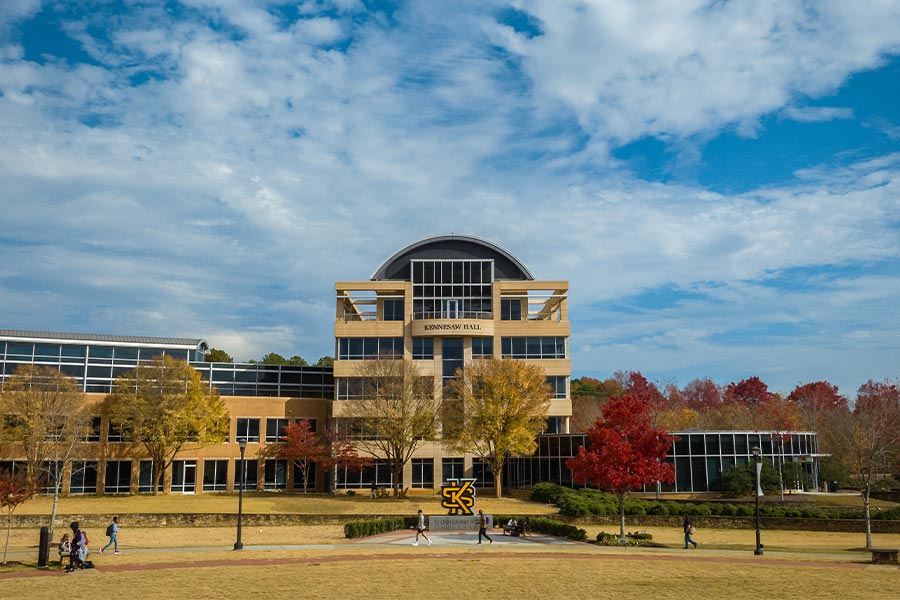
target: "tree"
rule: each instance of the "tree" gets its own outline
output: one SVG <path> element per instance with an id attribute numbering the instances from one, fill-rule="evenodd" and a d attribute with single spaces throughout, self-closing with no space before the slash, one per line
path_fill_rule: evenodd
<path id="1" fill-rule="evenodd" d="M 258 455 L 264 457 L 282 459 L 299 468 L 303 475 L 303 490 L 305 494 L 308 488 L 309 470 L 312 464 L 325 464 L 332 452 L 328 440 L 313 431 L 308 420 L 302 419 L 291 423 L 284 427 L 278 443 L 268 444 L 259 450 Z"/>
<path id="2" fill-rule="evenodd" d="M 114 415 L 124 433 L 130 436 L 134 444 L 143 446 L 153 463 L 153 495 L 157 494 L 160 482 L 164 481 L 165 471 L 184 446 L 200 447 L 224 442 L 228 433 L 228 414 L 217 392 L 210 389 L 208 384 L 202 381 L 198 372 L 185 361 L 163 356 L 141 365 L 116 379 L 113 393 L 107 397 L 107 408 L 110 415 Z"/>
<path id="3" fill-rule="evenodd" d="M 576 483 L 595 486 L 616 495 L 619 503 L 620 525 L 620 537 L 625 537 L 625 499 L 632 490 L 657 482 L 669 483 L 674 482 L 674 468 L 672 464 L 664 462 L 672 441 L 666 431 L 653 425 L 651 411 L 647 402 L 632 393 L 625 393 L 621 397 L 615 398 L 602 407 L 602 415 L 587 432 L 590 448 L 580 447 L 577 455 L 566 462 Z"/>
<path id="4" fill-rule="evenodd" d="M 871 548 L 870 494 L 873 482 L 894 465 L 900 450 L 900 393 L 897 386 L 888 382 L 877 383 L 870 380 L 859 389 L 855 406 L 852 412 L 836 410 L 830 414 L 830 435 L 834 444 L 833 454 L 858 482 L 863 500 L 866 530 L 866 547 Z"/>
<path id="5" fill-rule="evenodd" d="M 695 379 L 685 385 L 681 392 L 682 397 L 686 407 L 702 412 L 718 409 L 722 403 L 722 389 L 709 378 Z"/>
<path id="6" fill-rule="evenodd" d="M 203 358 L 207 362 L 232 363 L 234 362 L 233 357 L 229 354 L 226 351 L 214 348 L 210 348 Z"/>
<path id="7" fill-rule="evenodd" d="M 737 383 L 731 382 L 724 388 L 723 398 L 725 402 L 729 403 L 754 406 L 764 404 L 772 399 L 772 393 L 768 391 L 767 385 L 758 376 L 753 376 Z"/>
<path id="8" fill-rule="evenodd" d="M 411 360 L 385 358 L 363 361 L 357 369 L 357 381 L 360 386 L 360 399 L 345 401 L 343 415 L 355 430 L 354 434 L 365 436 L 364 448 L 388 462 L 393 476 L 394 494 L 398 496 L 401 490 L 403 468 L 417 448 L 422 442 L 436 439 L 438 428 L 438 403 L 435 397 L 433 377 L 423 377 Z"/>
<path id="9" fill-rule="evenodd" d="M 313 366 L 318 367 L 334 367 L 334 358 L 326 355 L 319 358 Z"/>
<path id="10" fill-rule="evenodd" d="M 457 378 L 449 384 L 450 403 L 456 403 L 458 408 L 450 417 L 450 445 L 473 452 L 487 461 L 494 475 L 495 494 L 498 499 L 502 494 L 502 478 L 504 462 L 511 456 L 532 454 L 536 446 L 535 438 L 545 426 L 550 403 L 551 392 L 544 370 L 539 366 L 519 360 L 490 358 L 474 361 L 457 372 Z"/>
<path id="11" fill-rule="evenodd" d="M 305 359 L 298 355 L 295 355 L 288 359 L 287 364 L 293 366 L 300 366 L 302 367 L 309 366 Z"/>
<path id="12" fill-rule="evenodd" d="M 52 367 L 26 365 L 19 368 L 4 385 L 0 397 L 0 413 L 5 419 L 0 436 L 5 444 L 19 444 L 25 457 L 25 474 L 32 489 L 37 490 L 42 483 L 52 490 L 53 500 L 48 531 L 52 536 L 62 487 L 64 473 L 72 465 L 76 450 L 84 440 L 90 428 L 90 418 L 84 409 L 84 394 L 77 382 Z"/>
<path id="13" fill-rule="evenodd" d="M 289 361 L 283 356 L 277 353 L 268 353 L 259 360 L 252 359 L 248 360 L 248 364 L 261 364 L 284 365 L 288 365 Z"/>
<path id="14" fill-rule="evenodd" d="M 572 400 L 572 413 L 571 426 L 573 431 L 580 432 L 586 431 L 596 420 L 600 414 L 600 407 L 613 397 L 621 395 L 623 389 L 615 379 L 610 378 L 603 381 L 589 377 L 584 377 L 571 380 L 570 393 Z"/>
<path id="15" fill-rule="evenodd" d="M 25 473 L 14 474 L 8 471 L 2 471 L 0 475 L 0 505 L 5 513 L 7 528 L 2 564 L 6 565 L 12 522 L 12 515 L 16 508 L 34 495 L 35 489 Z"/>

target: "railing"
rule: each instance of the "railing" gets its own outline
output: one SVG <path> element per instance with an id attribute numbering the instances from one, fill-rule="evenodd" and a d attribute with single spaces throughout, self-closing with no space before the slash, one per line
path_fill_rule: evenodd
<path id="1" fill-rule="evenodd" d="M 413 320 L 428 320 L 451 319 L 477 319 L 492 320 L 493 317 L 491 312 L 477 311 L 458 311 L 454 312 L 438 311 L 425 311 L 421 312 L 416 312 L 412 313 Z"/>

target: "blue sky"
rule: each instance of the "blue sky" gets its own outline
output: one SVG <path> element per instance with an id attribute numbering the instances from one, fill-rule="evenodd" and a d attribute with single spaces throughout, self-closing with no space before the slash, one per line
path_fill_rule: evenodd
<path id="1" fill-rule="evenodd" d="M 429 234 L 460 232 L 492 239 L 519 256 L 539 279 L 569 279 L 573 374 L 602 377 L 629 368 L 663 383 L 708 376 L 723 384 L 757 374 L 777 391 L 825 378 L 850 395 L 868 379 L 898 378 L 900 368 L 900 3 L 655 0 L 627 3 L 600 0 L 415 2 L 228 0 L 4 1 L 0 9 L 0 327 L 144 335 L 200 336 L 242 360 L 273 351 L 313 358 L 332 353 L 333 281 L 365 279 L 394 251 Z"/>

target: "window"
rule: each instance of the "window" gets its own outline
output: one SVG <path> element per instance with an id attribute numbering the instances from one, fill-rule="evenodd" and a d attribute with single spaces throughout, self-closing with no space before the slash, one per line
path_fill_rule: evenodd
<path id="1" fill-rule="evenodd" d="M 357 360 L 387 358 L 400 359 L 403 355 L 403 337 L 386 337 L 382 338 L 338 338 L 338 360 Z"/>
<path id="2" fill-rule="evenodd" d="M 122 424 L 110 419 L 107 425 L 107 442 L 113 443 L 124 442 L 128 441 L 126 436 L 123 430 L 124 428 Z"/>
<path id="3" fill-rule="evenodd" d="M 152 493 L 153 477 L 154 475 L 153 462 L 149 460 L 141 460 L 139 464 L 139 472 L 138 493 Z M 157 491 L 160 492 L 164 492 L 162 478 L 158 484 Z"/>
<path id="4" fill-rule="evenodd" d="M 88 462 L 84 461 L 74 461 L 72 465 L 69 494 L 95 494 L 97 491 L 97 461 Z"/>
<path id="5" fill-rule="evenodd" d="M 89 442 L 99 442 L 101 438 L 101 430 L 102 418 L 99 416 L 92 416 L 90 428 L 86 435 L 85 440 Z"/>
<path id="6" fill-rule="evenodd" d="M 265 441 L 269 443 L 278 442 L 280 441 L 280 437 L 284 435 L 284 429 L 289 423 L 289 419 L 274 419 L 270 418 L 266 420 L 266 434 Z"/>
<path id="7" fill-rule="evenodd" d="M 472 354 L 473 358 L 491 358 L 493 355 L 493 338 L 489 337 L 483 338 L 472 338 Z"/>
<path id="8" fill-rule="evenodd" d="M 522 300 L 517 298 L 515 299 L 501 299 L 501 320 L 522 320 Z"/>
<path id="9" fill-rule="evenodd" d="M 388 464 L 383 461 L 377 461 L 372 463 L 360 472 L 350 472 L 345 468 L 339 468 L 335 474 L 335 489 L 369 489 L 373 481 L 377 487 L 391 487 L 393 484 L 392 475 Z"/>
<path id="10" fill-rule="evenodd" d="M 205 492 L 227 491 L 227 476 L 228 460 L 204 460 L 202 490 Z"/>
<path id="11" fill-rule="evenodd" d="M 266 460 L 264 464 L 264 490 L 282 490 L 286 489 L 287 467 L 287 461 L 283 459 L 274 459 L 270 460 Z"/>
<path id="12" fill-rule="evenodd" d="M 131 492 L 131 475 L 132 461 L 107 461 L 105 469 L 104 490 L 104 494 L 126 494 Z"/>
<path id="13" fill-rule="evenodd" d="M 434 487 L 434 460 L 430 458 L 422 459 L 413 459 L 412 460 L 412 488 L 424 488 L 429 489 Z"/>
<path id="14" fill-rule="evenodd" d="M 258 443 L 260 439 L 259 423 L 261 419 L 255 418 L 238 418 L 236 422 L 235 442 L 245 441 L 249 443 Z"/>
<path id="15" fill-rule="evenodd" d="M 473 476 L 476 480 L 473 485 L 478 488 L 494 487 L 494 475 L 489 465 L 486 461 L 479 459 L 474 459 L 472 469 Z"/>
<path id="16" fill-rule="evenodd" d="M 451 479 L 457 479 L 465 477 L 464 468 L 464 458 L 442 458 L 442 482 L 446 482 Z"/>
<path id="17" fill-rule="evenodd" d="M 303 471 L 297 463 L 294 463 L 293 467 L 292 480 L 293 489 L 298 490 L 304 489 L 304 480 Z M 307 475 L 308 477 L 308 484 L 305 489 L 308 490 L 315 490 L 316 482 L 316 464 L 310 462 Z"/>
<path id="18" fill-rule="evenodd" d="M 556 417 L 548 417 L 545 427 L 544 431 L 541 433 L 548 434 L 559 434 L 564 433 L 564 417 L 554 416 Z"/>
<path id="19" fill-rule="evenodd" d="M 195 492 L 196 484 L 196 460 L 188 461 L 173 461 L 171 468 L 172 472 L 171 487 L 171 492 L 191 494 Z"/>
<path id="20" fill-rule="evenodd" d="M 502 337 L 501 342 L 501 353 L 503 358 L 532 359 L 566 359 L 566 337 Z"/>
<path id="21" fill-rule="evenodd" d="M 551 389 L 551 394 L 553 398 L 567 398 L 567 383 L 568 377 L 564 376 L 548 376 L 547 381 Z"/>
<path id="22" fill-rule="evenodd" d="M 244 460 L 244 490 L 257 490 L 258 484 L 258 460 Z M 241 476 L 241 460 L 236 458 L 234 469 L 235 476 L 234 479 L 234 491 L 240 490 Z"/>
<path id="23" fill-rule="evenodd" d="M 418 360 L 434 360 L 434 338 L 413 338 L 413 351 L 412 358 Z"/>
<path id="24" fill-rule="evenodd" d="M 403 299 L 387 299 L 383 301 L 383 321 L 404 321 L 404 303 Z"/>

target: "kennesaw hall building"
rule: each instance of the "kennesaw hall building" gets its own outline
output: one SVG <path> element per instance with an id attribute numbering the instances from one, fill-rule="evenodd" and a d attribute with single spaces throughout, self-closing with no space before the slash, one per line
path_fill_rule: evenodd
<path id="1" fill-rule="evenodd" d="M 534 456 L 511 458 L 504 472 L 504 486 L 527 487 L 544 480 L 571 486 L 571 476 L 564 463 L 586 442 L 584 434 L 569 431 L 571 412 L 568 301 L 568 282 L 561 280 L 536 280 L 527 267 L 509 251 L 485 239 L 464 235 L 441 235 L 416 241 L 382 262 L 368 281 L 338 281 L 335 285 L 334 368 L 205 362 L 208 343 L 200 338 L 174 338 L 0 330 L 0 382 L 8 378 L 23 364 L 57 368 L 82 386 L 94 428 L 68 469 L 47 465 L 44 470 L 62 479 L 63 494 L 128 494 L 152 492 L 152 463 L 141 448 L 125 438 L 103 406 L 116 378 L 136 367 L 139 362 L 164 354 L 188 361 L 220 395 L 230 416 L 229 435 L 224 443 L 180 452 L 165 476 L 164 491 L 188 494 L 236 491 L 240 477 L 240 441 L 247 441 L 245 489 L 263 491 L 303 490 L 302 473 L 282 460 L 257 458 L 260 447 L 277 442 L 284 426 L 293 420 L 308 419 L 315 430 L 341 427 L 349 403 L 360 397 L 360 367 L 367 359 L 411 359 L 422 376 L 432 378 L 438 398 L 448 380 L 469 362 L 490 357 L 520 359 L 543 367 L 553 396 Z M 685 492 L 715 491 L 723 469 L 751 460 L 750 449 L 757 439 L 766 460 L 802 462 L 814 488 L 817 482 L 815 433 L 795 433 L 796 441 L 774 448 L 767 432 L 672 432 L 680 439 L 669 456 L 676 469 L 676 483 L 662 491 Z M 451 478 L 474 477 L 478 488 L 493 488 L 494 475 L 479 456 L 449 451 L 438 441 L 421 443 L 403 472 L 401 486 L 431 493 Z M 312 466 L 308 489 L 342 491 L 391 486 L 393 478 L 387 464 L 377 459 L 361 473 L 332 472 L 328 478 Z M 0 452 L 0 471 L 23 469 L 21 449 L 7 443 Z"/>

